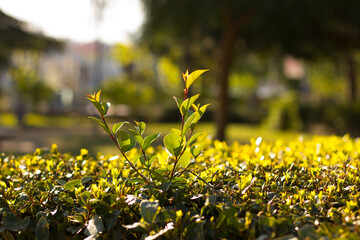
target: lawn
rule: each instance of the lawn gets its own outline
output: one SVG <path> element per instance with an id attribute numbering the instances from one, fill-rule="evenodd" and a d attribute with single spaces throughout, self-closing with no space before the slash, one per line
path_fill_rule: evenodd
<path id="1" fill-rule="evenodd" d="M 1 113 L 0 118 L 0 128 L 5 129 L 2 134 L 2 141 L 0 147 L 0 151 L 5 152 L 19 154 L 32 151 L 36 148 L 40 147 L 50 147 L 52 143 L 56 143 L 61 151 L 77 154 L 80 148 L 88 148 L 91 154 L 95 154 L 99 152 L 113 154 L 117 154 L 117 150 L 113 145 L 110 139 L 103 133 L 102 129 L 91 120 L 86 117 L 76 116 L 46 116 L 35 114 L 28 114 L 25 118 L 26 128 L 20 129 L 16 126 L 17 122 L 16 118 L 13 114 L 7 113 Z M 228 142 L 231 143 L 235 141 L 242 143 L 249 143 L 250 139 L 260 137 L 268 141 L 275 141 L 276 139 L 291 140 L 297 138 L 300 134 L 306 137 L 307 135 L 299 132 L 291 131 L 270 131 L 255 125 L 233 123 L 228 126 L 227 130 Z M 146 131 L 146 134 L 159 133 L 163 136 L 170 132 L 171 128 L 178 127 L 180 123 L 148 123 Z M 209 136 L 214 137 L 217 129 L 213 123 L 199 123 L 195 130 L 208 132 Z M 162 144 L 161 139 L 154 144 Z"/>

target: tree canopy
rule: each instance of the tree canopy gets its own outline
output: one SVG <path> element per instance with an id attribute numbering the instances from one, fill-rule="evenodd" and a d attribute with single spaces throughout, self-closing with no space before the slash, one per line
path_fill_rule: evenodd
<path id="1" fill-rule="evenodd" d="M 21 49 L 43 51 L 51 49 L 62 49 L 62 44 L 60 41 L 50 37 L 44 36 L 43 34 L 30 31 L 26 23 L 12 17 L 0 10 L 0 66 L 4 66 L 8 64 L 12 52 L 16 49 Z"/>
<path id="2" fill-rule="evenodd" d="M 242 50 L 270 53 L 275 50 L 281 54 L 289 54 L 307 59 L 314 59 L 320 56 L 348 53 L 360 47 L 360 16 L 358 12 L 360 2 L 351 0 L 343 1 L 329 0 L 309 1 L 311 0 L 296 1 L 277 0 L 273 1 L 227 0 L 223 1 L 211 0 L 188 1 L 184 0 L 144 0 L 146 15 L 142 40 L 160 53 L 165 53 L 178 44 L 183 50 L 183 57 L 182 61 L 191 66 L 192 51 L 200 51 L 215 65 L 210 67 L 216 72 L 218 88 L 217 122 L 218 128 L 217 136 L 220 140 L 225 138 L 225 128 L 227 121 L 228 89 L 228 78 L 232 68 L 233 59 L 241 54 Z M 207 66 L 194 66 L 198 67 L 209 67 Z"/>

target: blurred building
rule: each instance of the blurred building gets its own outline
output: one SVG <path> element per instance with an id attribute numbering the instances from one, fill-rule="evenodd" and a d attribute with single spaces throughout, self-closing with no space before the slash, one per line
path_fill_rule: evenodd
<path id="1" fill-rule="evenodd" d="M 106 79 L 119 75 L 120 71 L 119 64 L 112 60 L 111 53 L 112 46 L 98 42 L 94 42 L 83 44 L 81 43 L 67 42 L 63 51 L 52 51 L 40 54 L 35 60 L 31 54 L 21 54 L 21 58 L 18 54 L 14 54 L 12 61 L 13 66 L 26 66 L 35 70 L 42 81 L 53 89 L 55 95 L 52 101 L 48 103 L 47 111 L 53 113 L 84 112 L 87 102 L 85 98 L 85 94 L 96 90 L 100 83 Z M 2 89 L 11 89 L 11 75 L 3 72 L 1 77 L 6 80 L 0 82 Z"/>

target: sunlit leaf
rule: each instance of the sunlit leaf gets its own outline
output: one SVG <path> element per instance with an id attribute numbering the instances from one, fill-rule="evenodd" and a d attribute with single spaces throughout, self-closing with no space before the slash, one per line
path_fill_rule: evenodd
<path id="1" fill-rule="evenodd" d="M 188 150 L 184 152 L 180 158 L 178 162 L 179 165 L 183 168 L 187 168 L 190 162 L 191 155 L 189 150 Z"/>
<path id="2" fill-rule="evenodd" d="M 164 144 L 167 150 L 174 156 L 179 156 L 182 150 L 185 146 L 184 141 L 185 143 L 185 140 L 182 136 L 181 138 L 181 134 L 182 133 L 178 134 L 173 131 L 174 132 L 171 132 L 167 135 L 164 138 Z"/>
<path id="3" fill-rule="evenodd" d="M 187 78 L 186 84 L 186 88 L 189 89 L 189 88 L 196 79 L 205 72 L 210 70 L 206 69 L 204 70 L 197 70 L 191 73 Z"/>
<path id="4" fill-rule="evenodd" d="M 129 124 L 129 122 L 125 121 L 121 122 L 118 122 L 113 125 L 112 132 L 115 136 L 116 133 L 117 135 L 118 129 L 119 131 L 124 124 Z"/>
<path id="5" fill-rule="evenodd" d="M 146 137 L 145 136 L 143 149 L 146 150 L 151 144 L 152 143 L 157 139 L 159 138 L 160 134 L 152 134 L 150 135 Z"/>
<path id="6" fill-rule="evenodd" d="M 117 134 L 118 141 L 120 146 L 121 150 L 125 153 L 129 151 L 134 147 L 135 143 L 135 138 L 131 135 L 128 134 L 121 130 L 119 130 Z"/>
<path id="7" fill-rule="evenodd" d="M 135 139 L 137 143 L 138 143 L 141 148 L 145 150 L 144 147 L 144 139 L 142 135 L 140 135 L 140 133 L 134 130 L 129 129 L 131 130 L 130 131 L 132 135 Z"/>
<path id="8" fill-rule="evenodd" d="M 196 119 L 199 118 L 199 114 L 198 112 L 194 112 L 186 121 L 183 127 L 182 134 L 182 136 L 184 136 L 186 132 L 189 128 L 191 124 L 193 124 Z"/>
<path id="9" fill-rule="evenodd" d="M 180 111 L 182 116 L 184 116 L 187 112 L 197 99 L 197 98 L 201 95 L 197 94 L 193 96 L 189 98 L 188 98 L 184 101 L 182 103 L 180 107 Z"/>

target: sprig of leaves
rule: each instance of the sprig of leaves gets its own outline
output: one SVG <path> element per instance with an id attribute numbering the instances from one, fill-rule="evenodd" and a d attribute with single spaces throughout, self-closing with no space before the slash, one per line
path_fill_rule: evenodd
<path id="1" fill-rule="evenodd" d="M 100 118 L 91 116 L 89 117 L 97 122 L 104 130 L 108 134 L 128 163 L 142 179 L 147 184 L 151 184 L 157 187 L 157 181 L 162 185 L 173 180 L 175 173 L 179 166 L 184 170 L 188 168 L 192 159 L 195 160 L 201 153 L 203 145 L 195 146 L 194 143 L 200 134 L 193 135 L 194 128 L 205 112 L 209 104 L 201 106 L 195 103 L 199 96 L 198 94 L 188 98 L 189 87 L 208 69 L 204 70 L 197 70 L 189 74 L 188 70 L 183 75 L 185 85 L 184 92 L 184 100 L 174 97 L 181 116 L 181 129 L 173 129 L 164 137 L 163 142 L 166 149 L 169 154 L 168 161 L 168 166 L 173 166 L 166 169 L 156 169 L 151 165 L 156 158 L 156 153 L 152 154 L 147 154 L 147 150 L 151 145 L 155 141 L 160 137 L 159 133 L 146 136 L 144 134 L 146 127 L 146 122 L 137 122 L 133 125 L 126 121 L 116 123 L 110 128 L 106 121 L 106 116 L 111 104 L 108 102 L 100 102 L 101 90 L 96 93 L 91 94 L 87 94 L 87 99 L 93 104 L 100 114 Z M 131 159 L 127 157 L 126 153 L 130 151 L 137 144 L 142 154 L 141 156 L 136 156 Z M 128 131 L 121 129 L 125 125 L 130 125 Z M 140 159 L 141 167 L 139 168 L 134 164 Z M 177 175 L 181 175 L 182 171 Z"/>

